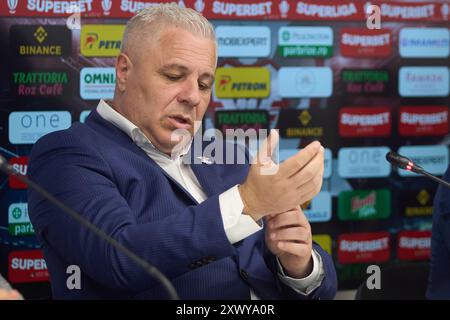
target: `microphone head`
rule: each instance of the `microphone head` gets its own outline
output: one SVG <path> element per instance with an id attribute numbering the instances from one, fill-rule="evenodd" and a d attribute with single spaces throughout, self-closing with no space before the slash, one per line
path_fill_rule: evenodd
<path id="1" fill-rule="evenodd" d="M 386 154 L 386 160 L 394 166 L 404 170 L 411 171 L 416 173 L 420 173 L 423 169 L 419 166 L 415 164 L 414 163 L 413 161 L 406 157 L 402 156 L 397 153 L 393 151 L 391 151 Z"/>

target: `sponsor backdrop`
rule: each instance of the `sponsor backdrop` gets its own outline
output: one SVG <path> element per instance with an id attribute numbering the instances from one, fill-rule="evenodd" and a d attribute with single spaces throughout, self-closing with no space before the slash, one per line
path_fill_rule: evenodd
<path id="1" fill-rule="evenodd" d="M 433 174 L 441 176 L 449 165 L 449 5 L 447 1 L 418 2 L 392 1 L 370 1 L 381 7 L 381 29 L 370 30 L 366 26 L 365 1 L 282 1 L 245 0 L 214 1 L 186 0 L 177 3 L 196 9 L 212 20 L 217 31 L 219 60 L 212 100 L 204 122 L 204 129 L 280 129 L 281 137 L 279 159 L 283 161 L 313 140 L 320 140 L 326 148 L 324 189 L 305 207 L 315 238 L 334 258 L 338 272 L 340 289 L 356 288 L 365 276 L 366 267 L 371 264 L 387 265 L 429 260 L 432 206 L 436 184 L 413 174 L 393 170 L 385 160 L 386 151 L 394 150 L 412 158 Z M 61 1 L 37 0 L 0 0 L 0 112 L 0 151 L 19 172 L 26 174 L 29 153 L 36 140 L 50 132 L 67 128 L 74 122 L 83 121 L 101 98 L 112 98 L 115 84 L 114 59 L 120 49 L 125 21 L 138 10 L 164 1 L 98 0 Z M 29 297 L 47 297 L 49 284 L 48 271 L 28 216 L 26 186 L 15 179 L 0 175 L 0 272 Z"/>

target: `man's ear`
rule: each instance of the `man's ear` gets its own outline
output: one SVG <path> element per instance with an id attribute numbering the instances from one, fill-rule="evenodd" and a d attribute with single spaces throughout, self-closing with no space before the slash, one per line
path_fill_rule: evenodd
<path id="1" fill-rule="evenodd" d="M 117 58 L 116 61 L 115 69 L 116 73 L 116 82 L 117 86 L 121 92 L 125 91 L 129 74 L 131 70 L 132 64 L 131 66 L 131 61 L 128 56 L 124 53 L 120 53 Z"/>

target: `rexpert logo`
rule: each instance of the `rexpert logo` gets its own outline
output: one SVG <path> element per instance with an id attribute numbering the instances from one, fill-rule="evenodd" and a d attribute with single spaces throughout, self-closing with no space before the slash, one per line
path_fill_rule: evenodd
<path id="1" fill-rule="evenodd" d="M 409 158 L 416 164 L 420 166 L 427 171 L 432 174 L 437 175 L 443 175 L 446 171 L 448 167 L 449 161 L 449 150 L 447 145 L 427 145 L 425 146 L 403 146 L 399 148 L 398 153 L 404 156 Z M 400 176 L 406 177 L 407 176 L 418 177 L 422 176 L 406 170 L 399 170 L 398 172 Z"/>
<path id="2" fill-rule="evenodd" d="M 316 222 L 326 222 L 331 220 L 332 214 L 332 200 L 331 193 L 323 191 L 318 193 L 312 200 L 307 208 L 303 210 L 303 211 L 309 222 L 313 223 Z"/>
<path id="3" fill-rule="evenodd" d="M 401 136 L 435 136 L 446 135 L 449 131 L 449 123 L 448 118 L 449 114 L 449 110 L 447 106 L 405 106 L 400 108 L 399 113 L 399 132 Z"/>
<path id="4" fill-rule="evenodd" d="M 338 238 L 338 261 L 342 264 L 362 263 L 375 262 L 380 263 L 389 260 L 390 256 L 390 236 L 389 232 L 373 232 L 371 233 L 361 233 L 341 234 Z"/>
<path id="5" fill-rule="evenodd" d="M 15 171 L 23 175 L 27 175 L 28 161 L 29 158 L 26 156 L 22 156 L 20 157 L 14 157 L 9 160 L 9 164 L 12 166 Z M 9 187 L 12 189 L 26 189 L 27 185 L 19 180 L 16 176 L 10 174 L 9 179 Z"/>
<path id="6" fill-rule="evenodd" d="M 49 275 L 46 263 L 43 257 L 43 254 L 41 250 L 31 250 L 29 251 L 12 251 L 9 255 L 9 261 L 8 280 L 12 283 L 44 282 L 49 280 Z"/>
<path id="7" fill-rule="evenodd" d="M 271 31 L 269 27 L 265 26 L 219 26 L 215 29 L 216 33 L 216 37 L 218 45 L 218 57 L 267 57 L 270 55 L 271 47 Z"/>
<path id="8" fill-rule="evenodd" d="M 401 57 L 410 58 L 445 58 L 449 56 L 449 51 L 450 33 L 448 28 L 404 28 L 400 30 L 399 37 L 399 52 Z"/>
<path id="9" fill-rule="evenodd" d="M 125 25 L 83 25 L 81 29 L 80 48 L 81 54 L 85 56 L 96 57 L 116 57 L 120 52 L 121 45 L 125 27 Z"/>
<path id="10" fill-rule="evenodd" d="M 349 108 L 345 108 L 341 108 L 339 114 L 339 132 L 342 137 L 381 137 L 390 135 L 391 131 L 391 115 L 389 107 L 369 107 Z"/>
<path id="11" fill-rule="evenodd" d="M 332 95 L 333 87 L 332 69 L 328 67 L 283 67 L 279 69 L 278 76 L 278 87 L 279 95 L 284 98 L 318 97 L 329 97 Z"/>
<path id="12" fill-rule="evenodd" d="M 382 29 L 375 29 L 343 28 L 341 31 L 341 37 L 340 48 L 342 56 L 355 57 L 386 57 L 390 55 L 392 45 L 391 34 L 390 30 Z"/>
<path id="13" fill-rule="evenodd" d="M 107 68 L 88 67 L 86 68 L 82 68 L 80 74 L 80 96 L 85 100 L 113 99 L 115 87 L 116 78 L 115 73 L 115 69 L 111 67 Z"/>
<path id="14" fill-rule="evenodd" d="M 270 72 L 267 68 L 261 67 L 239 67 L 235 68 L 217 68 L 216 72 L 215 93 L 218 98 L 267 98 L 270 93 Z"/>
<path id="15" fill-rule="evenodd" d="M 430 256 L 431 246 L 431 231 L 402 231 L 398 233 L 397 242 L 397 255 L 399 260 L 428 260 Z"/>
<path id="16" fill-rule="evenodd" d="M 385 146 L 379 147 L 361 147 L 341 148 L 338 152 L 338 174 L 343 178 L 365 178 L 386 177 L 390 175 L 391 171 L 391 166 L 385 159 L 385 155 L 391 150 Z"/>
<path id="17" fill-rule="evenodd" d="M 399 90 L 399 95 L 403 97 L 447 97 L 449 94 L 449 67 L 438 66 L 436 67 L 401 67 L 399 70 L 399 82 L 398 86 Z"/>

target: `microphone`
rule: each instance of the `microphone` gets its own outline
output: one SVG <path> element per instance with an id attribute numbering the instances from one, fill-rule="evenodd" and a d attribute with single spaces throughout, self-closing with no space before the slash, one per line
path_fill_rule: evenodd
<path id="1" fill-rule="evenodd" d="M 397 153 L 392 151 L 391 151 L 386 154 L 386 160 L 390 163 L 395 167 L 409 171 L 426 176 L 431 179 L 445 186 L 450 188 L 450 183 L 433 175 L 426 171 L 421 167 L 413 162 L 412 160 Z"/>
<path id="2" fill-rule="evenodd" d="M 100 229 L 82 216 L 77 212 L 67 206 L 43 188 L 24 175 L 17 172 L 13 168 L 6 160 L 5 158 L 0 155 L 0 171 L 2 171 L 8 175 L 12 175 L 14 176 L 34 190 L 55 206 L 63 211 L 103 240 L 125 255 L 137 265 L 143 268 L 149 276 L 156 278 L 162 285 L 168 294 L 171 300 L 179 300 L 179 297 L 175 289 L 167 277 L 156 268 L 143 259 L 138 256 L 126 247 Z"/>

